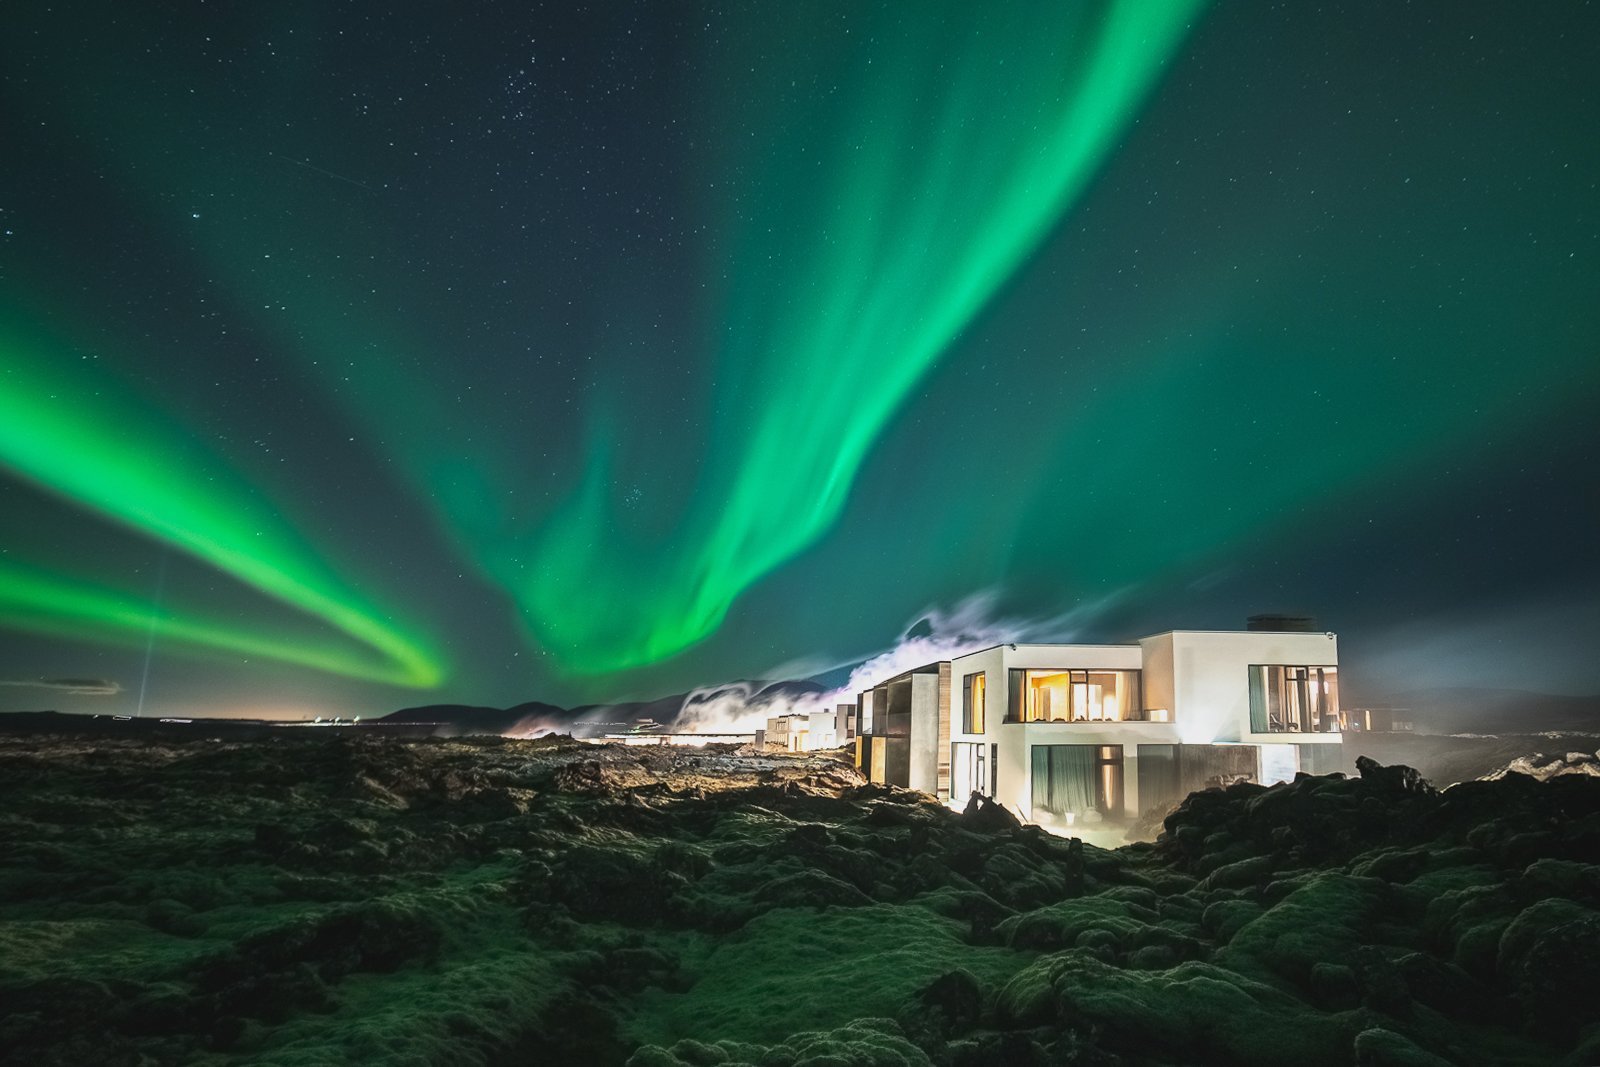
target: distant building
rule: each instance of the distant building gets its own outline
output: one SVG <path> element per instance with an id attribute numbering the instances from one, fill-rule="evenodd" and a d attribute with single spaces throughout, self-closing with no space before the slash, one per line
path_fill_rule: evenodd
<path id="1" fill-rule="evenodd" d="M 1252 630 L 1231 632 L 1171 631 L 1127 645 L 1006 644 L 902 673 L 861 692 L 857 766 L 873 781 L 918 789 L 960 806 L 975 792 L 993 798 L 1031 822 L 1062 829 L 1117 823 L 1209 785 L 1247 779 L 1267 784 L 1292 778 L 1299 771 L 1325 773 L 1342 768 L 1344 719 L 1339 710 L 1337 640 L 1332 633 L 1309 632 L 1298 618 L 1294 630 L 1268 631 L 1252 618 Z"/>
<path id="2" fill-rule="evenodd" d="M 1345 727 L 1347 732 L 1414 732 L 1415 728 L 1414 713 L 1409 708 L 1376 707 L 1368 708 L 1349 709 L 1345 714 Z"/>
<path id="3" fill-rule="evenodd" d="M 835 720 L 835 748 L 849 743 L 856 737 L 858 732 L 857 713 L 857 705 L 849 703 L 841 703 L 836 705 L 834 716 Z"/>
<path id="4" fill-rule="evenodd" d="M 611 733 L 578 739 L 597 744 L 620 744 L 628 746 L 674 746 L 697 747 L 708 745 L 745 745 L 757 740 L 759 733 L 709 733 L 695 732 L 679 733 L 659 732 Z"/>
<path id="5" fill-rule="evenodd" d="M 857 733 L 856 708 L 854 704 L 840 703 L 833 710 L 804 713 L 793 713 L 767 718 L 765 729 L 756 731 L 754 744 L 757 749 L 764 752 L 804 752 L 836 748 L 850 743 Z"/>

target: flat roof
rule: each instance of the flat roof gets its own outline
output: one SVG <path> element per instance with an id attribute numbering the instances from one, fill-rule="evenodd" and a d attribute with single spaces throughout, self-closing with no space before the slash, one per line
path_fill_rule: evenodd
<path id="1" fill-rule="evenodd" d="M 1285 631 L 1172 629 L 1147 635 L 1132 642 L 1116 642 L 1112 641 L 1092 642 L 1002 642 L 951 658 L 958 659 L 1002 648 L 1022 647 L 1039 648 L 1128 648 L 1137 647 L 1144 641 L 1163 636 L 1181 634 L 1247 635 L 1257 634 L 1267 636 L 1297 635 L 1306 636 L 1337 636 L 1333 631 Z M 927 669 L 918 667 L 918 671 Z"/>
<path id="2" fill-rule="evenodd" d="M 1188 629 L 1172 629 L 1151 634 L 1132 642 L 1002 642 L 904 671 L 899 674 L 864 687 L 860 692 L 867 692 L 916 675 L 937 671 L 941 663 L 950 662 L 1003 648 L 1139 648 L 1144 641 L 1163 636 L 1185 634 L 1224 635 L 1297 636 L 1316 636 L 1337 637 L 1336 632 L 1328 631 L 1204 630 Z"/>
<path id="3" fill-rule="evenodd" d="M 1002 648 L 1134 648 L 1139 647 L 1138 643 L 1116 642 L 1006 642 L 993 645 L 957 656 L 951 658 L 956 659 L 965 658 Z"/>
<path id="4" fill-rule="evenodd" d="M 1309 631 L 1301 630 L 1211 630 L 1175 629 L 1148 635 L 1140 641 L 1170 634 L 1189 634 L 1244 635 L 1259 634 L 1267 636 L 1298 635 L 1303 636 L 1336 636 L 1335 631 L 1313 630 Z"/>
<path id="5" fill-rule="evenodd" d="M 914 675 L 928 673 L 937 673 L 941 664 L 951 662 L 947 660 L 938 660 L 925 665 L 909 669 L 893 676 L 865 687 L 861 692 L 869 691 L 910 677 Z"/>

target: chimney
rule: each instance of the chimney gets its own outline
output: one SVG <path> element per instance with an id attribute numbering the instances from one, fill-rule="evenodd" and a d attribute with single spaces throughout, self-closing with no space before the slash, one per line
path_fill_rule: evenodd
<path id="1" fill-rule="evenodd" d="M 1314 616 L 1266 613 L 1252 615 L 1247 618 L 1247 630 L 1253 632 L 1285 632 L 1304 633 L 1317 632 L 1317 621 Z"/>

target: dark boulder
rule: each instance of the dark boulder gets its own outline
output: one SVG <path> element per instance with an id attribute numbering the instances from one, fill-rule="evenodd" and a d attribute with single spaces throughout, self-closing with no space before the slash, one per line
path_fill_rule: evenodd
<path id="1" fill-rule="evenodd" d="M 1378 786 L 1385 791 L 1399 794 L 1436 795 L 1437 791 L 1416 769 L 1401 765 L 1385 766 L 1366 756 L 1357 756 L 1356 766 L 1362 780 Z"/>
<path id="2" fill-rule="evenodd" d="M 903 1029 L 917 1044 L 926 1045 L 947 1040 L 952 1035 L 969 1031 L 977 1025 L 982 1015 L 984 999 L 982 988 L 976 977 L 963 968 L 943 973 L 919 992 L 916 998 L 901 1015 L 900 1022 Z"/>
<path id="3" fill-rule="evenodd" d="M 979 833 L 992 834 L 1020 830 L 1022 826 L 1021 820 L 1013 813 L 1002 805 L 980 794 L 974 793 L 958 818 L 959 825 L 964 829 Z"/>

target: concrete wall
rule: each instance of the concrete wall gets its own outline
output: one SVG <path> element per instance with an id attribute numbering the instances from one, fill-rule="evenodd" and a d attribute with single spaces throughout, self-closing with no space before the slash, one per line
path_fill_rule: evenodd
<path id="1" fill-rule="evenodd" d="M 919 673 L 911 676 L 908 688 L 911 714 L 910 787 L 938 796 L 941 758 L 938 741 L 940 733 L 940 677 L 938 673 Z M 944 761 L 948 761 L 948 752 L 943 755 Z"/>
<path id="2" fill-rule="evenodd" d="M 1144 639 L 1141 643 L 1143 664 L 1143 674 L 1142 679 L 1145 707 L 1153 711 L 1164 710 L 1168 721 L 1175 721 L 1174 662 L 1173 636 L 1170 632 Z"/>
<path id="3" fill-rule="evenodd" d="M 1177 631 L 1144 639 L 1140 646 L 1152 650 L 1152 662 L 1164 662 L 1170 648 L 1170 681 L 1153 678 L 1154 670 L 1147 669 L 1145 684 L 1148 691 L 1170 685 L 1172 713 L 1185 743 L 1205 744 L 1217 741 L 1259 743 L 1339 743 L 1340 734 L 1255 734 L 1250 731 L 1248 667 L 1253 664 L 1271 664 L 1321 666 L 1337 665 L 1337 638 L 1330 633 L 1213 632 Z"/>

